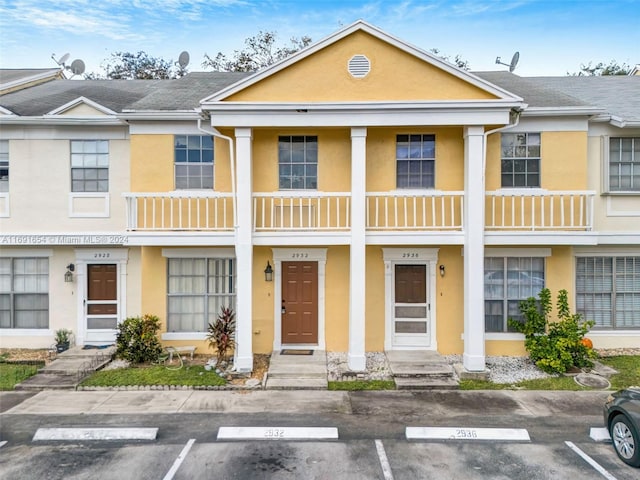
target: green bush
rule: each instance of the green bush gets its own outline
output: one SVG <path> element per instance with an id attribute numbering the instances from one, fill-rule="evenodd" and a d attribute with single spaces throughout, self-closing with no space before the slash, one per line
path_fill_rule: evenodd
<path id="1" fill-rule="evenodd" d="M 596 353 L 581 342 L 584 336 L 595 323 L 591 321 L 583 321 L 581 314 L 571 313 L 568 304 L 567 290 L 559 290 L 556 305 L 558 319 L 550 323 L 549 319 L 552 308 L 550 291 L 546 288 L 539 293 L 539 301 L 532 297 L 520 303 L 520 310 L 524 317 L 524 323 L 509 318 L 509 327 L 525 335 L 525 347 L 529 353 L 531 360 L 542 370 L 548 373 L 563 373 L 573 367 L 588 367 L 593 365 L 590 359 L 596 357 Z"/>
<path id="2" fill-rule="evenodd" d="M 162 352 L 162 347 L 157 336 L 160 326 L 160 319 L 156 316 L 147 314 L 140 317 L 129 317 L 119 324 L 116 338 L 117 350 L 116 355 L 132 363 L 139 363 L 155 361 Z"/>

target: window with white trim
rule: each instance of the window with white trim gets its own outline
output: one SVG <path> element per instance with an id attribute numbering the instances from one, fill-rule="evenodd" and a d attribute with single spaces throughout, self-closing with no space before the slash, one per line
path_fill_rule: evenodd
<path id="1" fill-rule="evenodd" d="M 7 192 L 9 191 L 9 144 L 8 140 L 0 140 L 0 193 Z"/>
<path id="2" fill-rule="evenodd" d="M 611 137 L 609 140 L 609 190 L 613 192 L 627 191 L 632 192 L 636 192 L 640 191 L 640 137 L 635 138 L 627 137 Z"/>
<path id="3" fill-rule="evenodd" d="M 236 288 L 236 281 L 235 260 L 227 258 L 168 258 L 168 332 L 207 332 L 208 323 L 213 323 L 220 312 L 222 306 L 231 308 L 235 310 Z"/>
<path id="4" fill-rule="evenodd" d="M 279 188 L 282 190 L 298 189 L 303 190 L 313 190 L 318 188 L 317 181 L 318 157 L 318 141 L 317 136 L 280 136 L 278 140 L 279 182 Z"/>
<path id="5" fill-rule="evenodd" d="M 513 332 L 514 330 L 508 327 L 508 317 L 522 322 L 523 318 L 519 309 L 520 302 L 530 297 L 538 297 L 539 292 L 545 287 L 545 259 L 541 257 L 485 257 L 484 264 L 485 328 L 485 332 Z"/>
<path id="6" fill-rule="evenodd" d="M 14 258 L 0 257 L 0 328 L 41 329 L 49 328 L 49 259 L 39 257 L 35 258 L 23 257 Z"/>
<path id="7" fill-rule="evenodd" d="M 623 329 L 640 328 L 640 257 L 577 257 L 576 274 L 576 311 L 582 314 L 586 320 L 593 320 L 596 328 Z"/>
<path id="8" fill-rule="evenodd" d="M 401 135 L 397 135 L 396 150 L 396 188 L 401 189 L 421 189 L 434 188 L 435 184 L 435 135 L 431 134 L 405 134 Z"/>
<path id="9" fill-rule="evenodd" d="M 501 184 L 502 188 L 537 188 L 541 187 L 540 172 L 541 146 L 541 137 L 540 133 L 501 133 Z"/>
<path id="10" fill-rule="evenodd" d="M 71 140 L 71 192 L 109 192 L 109 142 L 106 140 Z"/>
<path id="11" fill-rule="evenodd" d="M 174 135 L 174 142 L 175 178 L 175 189 L 213 189 L 214 165 L 214 153 L 213 138 L 210 136 L 188 135 Z"/>

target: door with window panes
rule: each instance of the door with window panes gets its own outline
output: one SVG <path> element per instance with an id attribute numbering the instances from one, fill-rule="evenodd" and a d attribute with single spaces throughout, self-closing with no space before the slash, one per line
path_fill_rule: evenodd
<path id="1" fill-rule="evenodd" d="M 427 264 L 394 264 L 393 319 L 393 347 L 405 348 L 414 347 L 412 348 L 428 347 L 430 343 L 429 318 L 428 287 Z"/>
<path id="2" fill-rule="evenodd" d="M 85 302 L 86 338 L 86 343 L 113 343 L 115 340 L 118 318 L 118 264 L 87 264 L 87 297 Z"/>

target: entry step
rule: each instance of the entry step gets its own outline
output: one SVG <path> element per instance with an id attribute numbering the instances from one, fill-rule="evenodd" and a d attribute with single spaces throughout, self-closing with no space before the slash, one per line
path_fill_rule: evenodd
<path id="1" fill-rule="evenodd" d="M 457 381 L 450 377 L 396 377 L 394 379 L 397 390 L 435 390 L 439 389 L 448 390 L 458 389 L 459 385 Z"/>
<path id="2" fill-rule="evenodd" d="M 326 376 L 323 378 L 297 378 L 293 377 L 285 378 L 273 378 L 268 376 L 266 387 L 267 390 L 326 390 L 328 386 Z"/>

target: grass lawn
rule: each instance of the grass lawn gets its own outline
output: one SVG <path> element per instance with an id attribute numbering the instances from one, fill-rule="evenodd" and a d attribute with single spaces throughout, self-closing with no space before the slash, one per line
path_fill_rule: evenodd
<path id="1" fill-rule="evenodd" d="M 6 391 L 7 390 L 14 390 L 16 384 L 20 383 L 30 377 L 37 373 L 38 369 L 44 365 L 42 364 L 22 364 L 0 363 L 0 390 Z"/>
<path id="2" fill-rule="evenodd" d="M 395 390 L 396 386 L 394 380 L 371 380 L 367 381 L 363 380 L 352 381 L 328 382 L 328 390 L 338 391 L 336 390 L 349 391 L 374 390 Z"/>
<path id="3" fill-rule="evenodd" d="M 567 376 L 560 376 L 547 378 L 524 381 L 513 384 L 499 384 L 486 381 L 464 380 L 460 381 L 460 390 L 491 390 L 512 389 L 535 390 L 565 390 L 580 391 L 593 390 L 589 388 L 582 387 L 576 383 L 573 377 Z M 617 390 L 631 386 L 640 385 L 640 356 L 629 356 L 604 357 L 599 359 L 600 362 L 617 370 L 619 373 L 610 378 L 611 390 Z"/>
<path id="4" fill-rule="evenodd" d="M 83 381 L 80 385 L 104 387 L 113 386 L 130 386 L 139 385 L 143 386 L 160 385 L 193 386 L 216 386 L 225 385 L 226 381 L 213 371 L 206 371 L 203 366 L 196 365 L 190 366 L 185 366 L 179 370 L 169 369 L 163 366 L 141 366 L 110 370 L 103 370 L 97 372 Z"/>

